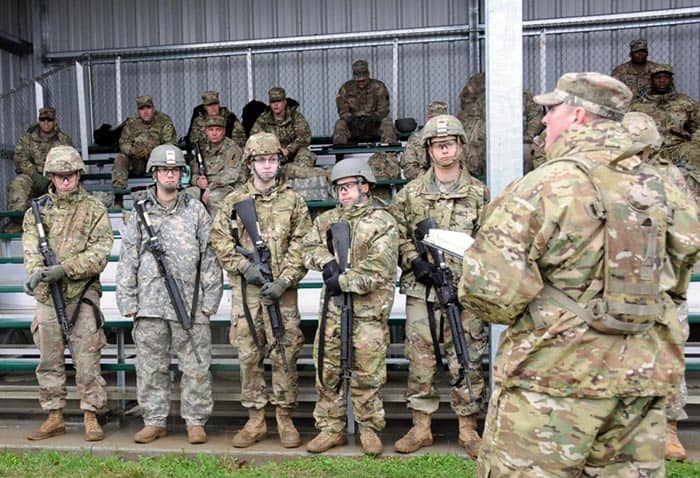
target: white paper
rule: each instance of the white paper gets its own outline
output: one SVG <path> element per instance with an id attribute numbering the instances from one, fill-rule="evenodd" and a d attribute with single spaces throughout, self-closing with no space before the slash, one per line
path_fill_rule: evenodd
<path id="1" fill-rule="evenodd" d="M 466 233 L 440 229 L 429 229 L 428 234 L 424 237 L 423 242 L 427 245 L 435 247 L 443 251 L 444 253 L 449 254 L 457 258 L 462 259 L 465 251 L 474 243 L 474 239 Z"/>

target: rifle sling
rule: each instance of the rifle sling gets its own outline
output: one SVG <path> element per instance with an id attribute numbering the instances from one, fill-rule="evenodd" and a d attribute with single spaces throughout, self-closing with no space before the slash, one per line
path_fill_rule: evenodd
<path id="1" fill-rule="evenodd" d="M 440 370 L 441 369 L 446 370 L 445 366 L 443 363 L 440 350 L 440 343 L 437 332 L 436 327 L 435 313 L 433 303 L 428 300 L 430 292 L 430 286 L 426 286 L 425 299 L 428 317 L 428 322 L 432 341 L 434 356 L 435 356 L 436 370 Z M 441 316 L 441 326 L 442 324 L 442 314 Z"/>
<path id="2" fill-rule="evenodd" d="M 247 283 L 244 277 L 240 275 L 241 285 L 242 304 L 244 312 L 244 316 L 250 332 L 253 341 L 260 354 L 259 366 L 262 366 L 262 363 L 266 355 L 265 351 L 257 335 L 253 319 L 247 301 Z"/>
<path id="3" fill-rule="evenodd" d="M 317 372 L 318 380 L 322 387 L 325 387 L 323 376 L 325 345 L 325 334 L 327 323 L 328 310 L 330 299 L 330 295 L 326 292 L 324 296 L 319 327 L 318 357 Z"/>
<path id="4" fill-rule="evenodd" d="M 103 327 L 104 323 L 99 307 L 92 299 L 85 297 L 86 294 L 90 286 L 97 280 L 97 276 L 94 276 L 85 284 L 78 298 L 78 302 L 74 311 L 70 319 L 70 325 L 73 326 L 76 322 L 80 309 L 81 304 L 87 304 L 92 308 L 95 320 L 96 328 L 98 330 Z"/>

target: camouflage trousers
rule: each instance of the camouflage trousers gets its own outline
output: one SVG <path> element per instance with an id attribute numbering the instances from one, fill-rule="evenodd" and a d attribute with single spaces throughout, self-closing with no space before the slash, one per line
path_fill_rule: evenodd
<path id="1" fill-rule="evenodd" d="M 380 390 L 386 381 L 386 355 L 389 342 L 388 322 L 372 318 L 355 318 L 353 319 L 352 350 L 352 367 L 349 393 L 355 413 L 355 418 L 361 429 L 383 430 L 385 426 L 385 415 Z M 331 306 L 326 323 L 323 374 L 323 384 L 319 379 L 318 365 L 320 328 L 316 333 L 314 344 L 314 362 L 317 371 L 316 378 L 317 399 L 313 414 L 317 429 L 333 432 L 341 432 L 345 429 L 347 410 L 341 382 L 340 353 L 340 319 L 336 309 Z"/>
<path id="2" fill-rule="evenodd" d="M 126 189 L 128 184 L 128 177 L 143 176 L 146 174 L 147 159 L 134 158 L 120 153 L 116 158 L 112 167 L 112 189 Z"/>
<path id="3" fill-rule="evenodd" d="M 385 143 L 396 143 L 398 134 L 393 121 L 390 117 L 384 117 L 378 125 L 373 125 L 361 126 L 362 122 L 357 126 L 351 126 L 350 122 L 347 121 L 341 117 L 335 124 L 333 134 L 333 144 L 346 144 L 355 142 L 359 139 L 367 139 L 373 137 L 379 137 L 380 142 Z"/>
<path id="4" fill-rule="evenodd" d="M 406 393 L 408 408 L 428 414 L 436 412 L 439 406 L 440 397 L 434 383 L 438 377 L 428 318 L 427 304 L 424 300 L 408 296 L 406 300 L 406 332 L 405 355 L 409 361 L 408 389 Z M 472 403 L 467 384 L 463 383 L 451 389 L 451 407 L 457 415 L 464 416 L 479 413 L 486 386 L 482 370 L 482 356 L 488 344 L 488 329 L 485 323 L 464 311 L 461 317 L 470 356 L 469 374 L 474 399 Z M 441 334 L 439 323 L 443 322 L 444 350 L 447 358 L 450 377 L 455 381 L 459 376 L 460 365 L 455 354 L 452 336 L 447 317 L 443 317 L 439 305 L 434 304 L 437 332 L 438 338 Z"/>
<path id="5" fill-rule="evenodd" d="M 105 406 L 107 398 L 105 387 L 106 383 L 101 375 L 100 364 L 101 350 L 107 342 L 102 328 L 97 328 L 97 320 L 91 307 L 86 304 L 81 304 L 80 311 L 75 321 L 70 339 L 75 370 L 76 387 L 80 396 L 80 409 L 86 411 L 97 411 Z M 36 314 L 31 326 L 34 341 L 40 351 L 40 361 L 35 373 L 40 387 L 40 404 L 43 410 L 55 410 L 64 408 L 66 404 L 66 379 L 64 353 L 66 345 L 53 306 L 37 303 Z M 95 291 L 90 291 L 85 295 L 99 305 L 99 296 Z M 67 304 L 67 315 L 70 320 L 78 303 Z"/>
<path id="6" fill-rule="evenodd" d="M 668 421 L 675 421 L 686 420 L 688 417 L 684 409 L 687 402 L 688 394 L 685 376 L 684 375 L 681 381 L 672 394 L 667 397 L 666 408 L 666 416 Z M 689 324 L 686 316 L 682 318 L 681 323 L 684 337 L 683 346 L 685 346 L 689 336 Z"/>
<path id="7" fill-rule="evenodd" d="M 202 363 L 198 362 L 193 352 L 190 336 L 178 322 L 158 318 L 140 317 L 135 320 L 132 335 L 136 348 L 137 399 L 143 414 L 144 424 L 159 427 L 165 427 L 170 407 L 170 393 L 171 389 L 170 368 L 171 358 L 173 354 L 177 357 L 180 371 L 182 372 L 181 385 L 181 415 L 188 426 L 205 425 L 213 409 L 212 382 L 209 369 L 211 361 L 211 332 L 208 324 L 195 324 L 189 331 Z"/>
<path id="8" fill-rule="evenodd" d="M 664 414 L 665 397 L 636 397 L 593 399 L 558 397 L 517 388 L 505 389 L 498 387 L 490 400 L 483 440 L 478 460 L 478 476 L 543 477 L 567 477 L 574 476 L 597 477 L 662 477 L 666 474 L 664 460 L 666 419 Z"/>
<path id="9" fill-rule="evenodd" d="M 256 345 L 249 326 L 244 315 L 232 313 L 232 324 L 229 338 L 231 344 L 238 348 L 241 380 L 241 404 L 246 408 L 263 409 L 268 403 L 285 408 L 294 408 L 297 403 L 297 390 L 298 374 L 296 365 L 304 340 L 300 327 L 300 314 L 291 295 L 296 295 L 296 289 L 287 290 L 280 306 L 280 312 L 285 328 L 283 343 L 288 372 L 285 372 L 273 332 L 271 328 L 267 308 L 257 299 L 259 288 L 248 285 L 248 293 L 251 315 L 255 330 L 255 334 L 263 352 Z M 271 393 L 267 389 L 262 362 L 264 358 L 262 354 L 269 356 L 272 368 L 272 388 Z M 294 302 L 293 306 L 283 304 L 286 302 Z"/>
<path id="10" fill-rule="evenodd" d="M 293 157 L 289 161 L 303 167 L 314 167 L 316 164 L 317 157 L 315 153 L 311 152 L 308 148 L 300 148 Z"/>
<path id="11" fill-rule="evenodd" d="M 33 181 L 31 176 L 26 174 L 18 174 L 12 181 L 8 188 L 8 210 L 13 211 L 26 211 L 29 207 L 29 202 L 31 198 L 35 198 L 44 194 L 48 191 L 48 187 L 40 187 L 40 185 Z"/>

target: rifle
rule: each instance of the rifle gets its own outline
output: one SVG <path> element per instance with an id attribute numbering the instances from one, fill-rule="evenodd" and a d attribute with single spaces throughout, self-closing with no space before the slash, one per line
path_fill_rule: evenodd
<path id="1" fill-rule="evenodd" d="M 205 176 L 206 178 L 207 174 L 206 167 L 202 156 L 200 148 L 199 143 L 195 142 L 194 149 L 194 154 L 196 158 L 198 165 L 198 174 L 201 176 Z"/>
<path id="2" fill-rule="evenodd" d="M 466 380 L 471 402 L 475 400 L 473 395 L 469 371 L 470 357 L 461 318 L 461 307 L 458 301 L 456 288 L 453 283 L 453 274 L 446 262 L 444 252 L 428 244 L 425 244 L 437 266 L 436 272 L 431 275 L 432 284 L 434 288 L 441 308 L 447 317 L 451 332 L 455 351 L 460 366 L 458 379 L 451 381 L 451 386 L 458 386 Z M 415 234 L 417 242 L 421 242 L 430 229 L 438 228 L 437 224 L 434 219 L 429 217 L 423 220 L 417 224 Z M 434 346 L 435 348 L 435 340 L 433 336 Z"/>
<path id="3" fill-rule="evenodd" d="M 268 247 L 261 238 L 258 225 L 258 220 L 254 200 L 250 197 L 234 204 L 234 209 L 237 215 L 254 244 L 253 250 L 250 251 L 239 245 L 236 246 L 236 251 L 255 263 L 261 270 L 265 283 L 270 282 L 274 280 L 271 268 L 271 253 Z M 287 362 L 283 343 L 285 330 L 278 302 L 274 302 L 267 305 L 267 309 L 270 320 L 270 325 L 275 338 L 275 344 L 281 359 L 284 371 L 289 373 L 289 368 Z"/>
<path id="4" fill-rule="evenodd" d="M 177 318 L 187 335 L 198 363 L 203 363 L 195 346 L 191 330 L 193 326 L 193 322 L 196 304 L 192 303 L 192 317 L 187 313 L 187 307 L 181 294 L 174 276 L 171 273 L 166 264 L 165 260 L 166 252 L 160 239 L 154 230 L 148 213 L 145 209 L 145 205 L 148 199 L 144 199 L 134 203 L 134 209 L 136 210 L 139 222 L 143 225 L 148 236 L 146 247 L 152 254 L 156 261 L 160 273 L 163 277 L 168 295 L 176 313 Z M 199 287 L 198 282 L 194 287 Z"/>

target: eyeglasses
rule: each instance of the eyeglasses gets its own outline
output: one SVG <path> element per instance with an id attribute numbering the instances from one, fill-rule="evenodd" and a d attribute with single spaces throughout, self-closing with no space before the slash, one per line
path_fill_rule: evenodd
<path id="1" fill-rule="evenodd" d="M 180 172 L 180 168 L 176 168 L 158 167 L 156 169 L 157 173 L 164 174 L 162 175 L 167 175 L 171 174 L 174 175 Z"/>
<path id="2" fill-rule="evenodd" d="M 269 164 L 274 165 L 279 163 L 279 156 L 275 155 L 273 156 L 259 156 L 254 158 L 254 162 L 257 164 Z"/>
<path id="3" fill-rule="evenodd" d="M 359 187 L 360 183 L 359 179 L 358 181 L 353 181 L 335 185 L 335 190 L 340 193 L 345 193 L 350 191 L 356 187 Z"/>
<path id="4" fill-rule="evenodd" d="M 437 142 L 431 142 L 431 147 L 435 149 L 450 149 L 456 147 L 458 143 L 456 139 L 451 139 L 449 140 Z"/>
<path id="5" fill-rule="evenodd" d="M 51 118 L 47 118 L 43 117 L 44 118 L 39 118 L 39 121 L 42 122 L 52 122 L 55 120 Z"/>

